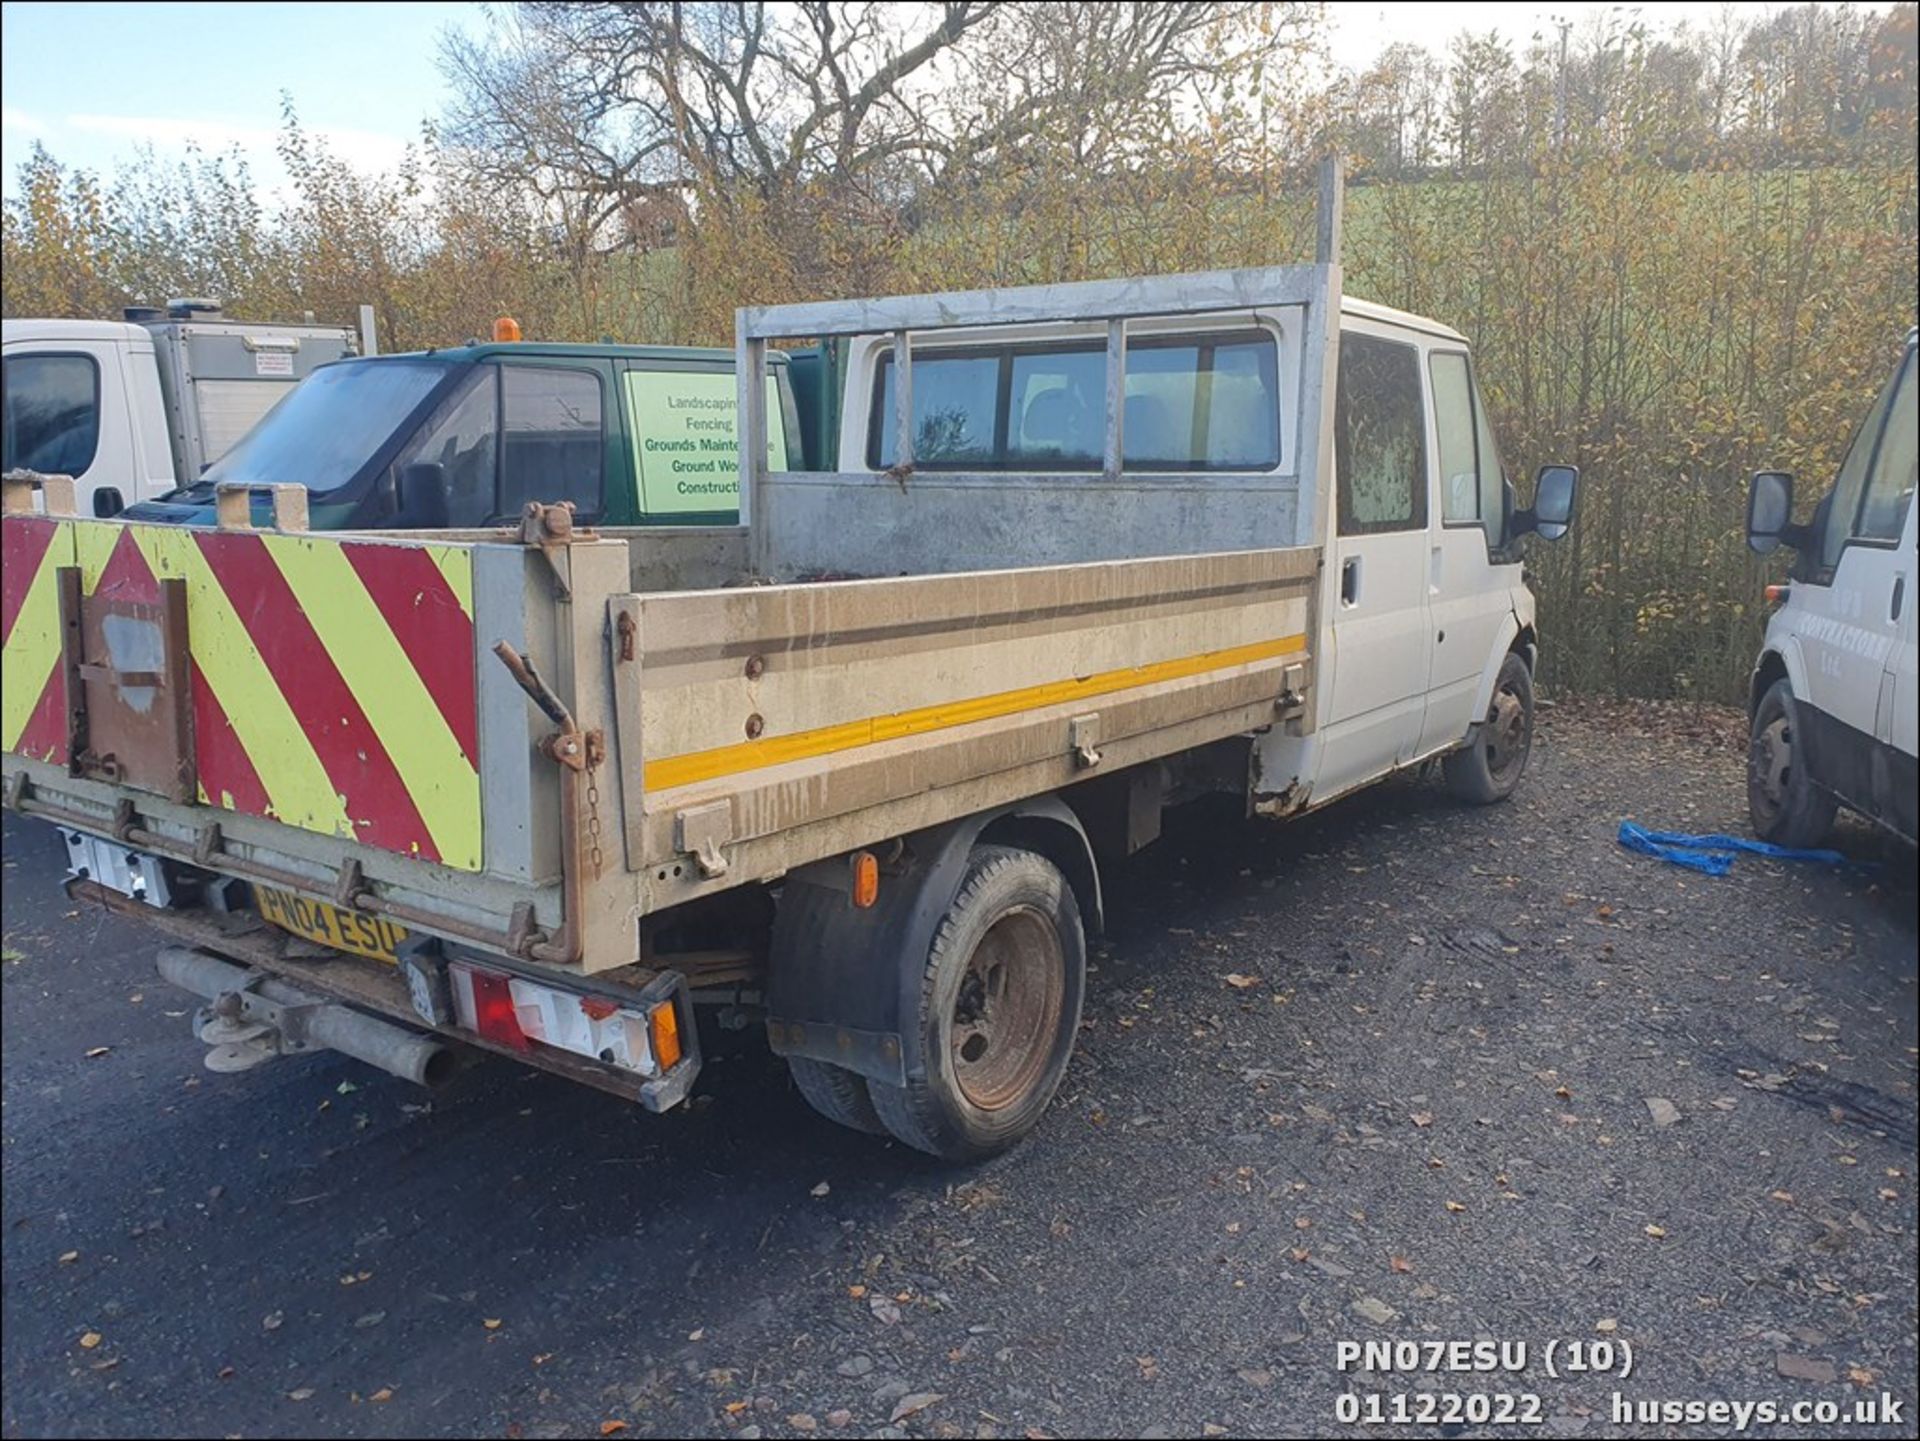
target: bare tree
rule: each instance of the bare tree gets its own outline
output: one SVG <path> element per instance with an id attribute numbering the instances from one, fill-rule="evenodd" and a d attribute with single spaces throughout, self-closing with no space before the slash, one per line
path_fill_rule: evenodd
<path id="1" fill-rule="evenodd" d="M 1141 157 L 1170 131 L 1193 123 L 1272 54 L 1297 45 L 1317 18 L 1318 6 L 1253 3 L 1022 3 L 1012 0 L 893 4 L 838 0 L 710 0 L 707 4 L 627 0 L 619 3 L 516 5 L 486 38 L 454 36 L 444 46 L 444 64 L 458 95 L 445 132 L 481 182 L 523 195 L 529 186 L 569 229 L 605 242 L 642 199 L 704 187 L 777 201 L 821 181 L 894 204 L 957 167 L 990 164 L 1036 146 L 1059 147 L 1084 164 L 1114 164 Z"/>

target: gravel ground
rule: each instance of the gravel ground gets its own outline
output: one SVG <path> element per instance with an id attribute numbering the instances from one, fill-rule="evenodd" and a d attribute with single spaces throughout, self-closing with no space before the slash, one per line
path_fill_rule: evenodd
<path id="1" fill-rule="evenodd" d="M 695 1108 L 657 1119 L 549 1077 L 486 1065 L 431 1098 L 347 1060 L 315 1056 L 231 1078 L 204 1072 L 180 996 L 152 976 L 148 935 L 60 897 L 52 832 L 5 818 L 3 1424 L 6 1435 L 728 1435 L 1435 1434 L 1434 1428 L 1342 1425 L 1343 1392 L 1368 1404 L 1449 1391 L 1535 1393 L 1547 1435 L 1725 1435 L 1728 1425 L 1617 1424 L 1609 1400 L 1854 1401 L 1889 1391 L 1907 1407 L 1901 1425 L 1756 1426 L 1755 1434 L 1912 1434 L 1916 1384 L 1916 942 L 1912 855 L 1851 824 L 1841 842 L 1877 875 L 1749 860 L 1715 881 L 1621 851 L 1612 836 L 1622 815 L 1677 829 L 1742 829 L 1741 763 L 1719 720 L 1549 710 L 1527 784 L 1508 807 L 1465 811 L 1428 779 L 1399 780 L 1285 827 L 1195 809 L 1115 879 L 1078 1057 L 1038 1137 L 991 1167 L 958 1172 L 817 1122 L 757 1041 L 729 1039 Z M 1526 1341 L 1524 1373 L 1428 1377 L 1338 1370 L 1341 1341 Z M 1566 1375 L 1574 1341 L 1632 1348 L 1632 1376 Z"/>

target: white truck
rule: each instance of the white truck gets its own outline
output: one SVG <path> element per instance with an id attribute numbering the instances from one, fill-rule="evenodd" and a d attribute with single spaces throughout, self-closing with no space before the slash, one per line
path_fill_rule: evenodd
<path id="1" fill-rule="evenodd" d="M 130 307 L 120 322 L 67 319 L 10 319 L 0 323 L 0 364 L 4 370 L 4 468 L 71 475 L 82 513 L 104 517 L 192 482 L 316 367 L 358 353 L 357 333 L 347 327 L 234 321 L 209 300 L 178 300 L 164 308 Z"/>
<path id="2" fill-rule="evenodd" d="M 1916 448 L 1916 335 L 1909 331 L 1900 361 L 1859 428 L 1831 486 L 1806 524 L 1793 524 L 1793 479 L 1783 471 L 1756 473 L 1749 494 L 1747 542 L 1760 555 L 1786 544 L 1797 551 L 1788 586 L 1769 588 L 1783 602 L 1770 619 L 1751 682 L 1748 793 L 1752 827 L 1761 839 L 1793 847 L 1818 846 L 1827 836 L 1838 808 L 1845 806 L 1913 844 L 1920 835 L 1920 766 L 1916 762 L 1916 525 L 1914 500 L 1920 455 Z"/>
<path id="3" fill-rule="evenodd" d="M 305 534 L 303 495 L 275 495 L 273 528 L 253 529 L 247 486 L 222 494 L 219 529 L 60 518 L 60 482 L 15 477 L 7 488 L 5 801 L 62 828 L 76 898 L 141 917 L 165 937 L 160 973 L 208 1001 L 195 1024 L 218 1070 L 326 1045 L 430 1083 L 464 1050 L 491 1051 L 663 1109 L 684 1099 L 700 1068 L 694 1005 L 764 1029 L 807 1101 L 831 1119 L 957 1161 L 1003 1150 L 1035 1127 L 1061 1079 L 1078 1029 L 1089 935 L 1101 926 L 1104 868 L 1156 838 L 1164 807 L 1208 791 L 1237 795 L 1251 815 L 1285 818 L 1434 757 L 1467 801 L 1500 801 L 1519 784 L 1531 750 L 1536 627 L 1519 546 L 1571 523 L 1577 475 L 1544 467 L 1531 509 L 1515 509 L 1462 336 L 1434 322 L 1341 297 L 1337 173 L 1323 187 L 1320 261 L 1309 266 L 742 310 L 735 363 L 744 527 L 583 529 L 567 507 L 529 503 L 518 531 Z M 774 471 L 768 459 L 768 344 L 794 336 L 853 338 L 838 471 Z"/>

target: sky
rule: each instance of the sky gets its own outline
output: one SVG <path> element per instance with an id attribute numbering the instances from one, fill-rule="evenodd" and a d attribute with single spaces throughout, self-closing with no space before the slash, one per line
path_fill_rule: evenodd
<path id="1" fill-rule="evenodd" d="M 451 24 L 481 29 L 481 6 L 449 3 L 216 4 L 212 3 L 15 3 L 0 4 L 0 162 L 7 194 L 14 194 L 16 170 L 37 140 L 67 163 L 105 172 L 149 143 L 161 157 L 177 157 L 190 139 L 213 151 L 239 144 L 265 186 L 285 178 L 273 154 L 283 91 L 291 94 L 303 123 L 324 134 L 336 153 L 363 166 L 390 166 L 448 97 L 437 63 L 440 36 Z"/>
<path id="2" fill-rule="evenodd" d="M 365 168 L 389 167 L 448 98 L 437 62 L 441 37 L 452 27 L 480 33 L 486 25 L 484 5 L 454 3 L 187 4 L 177 3 L 85 4 L 10 0 L 0 6 L 0 185 L 12 196 L 18 167 L 37 140 L 68 164 L 105 173 L 149 144 L 162 159 L 178 158 L 191 141 L 216 152 L 239 144 L 268 194 L 285 178 L 273 151 L 284 93 L 290 94 L 303 122 L 323 135 L 337 154 Z M 1598 11 L 1640 11 L 1654 25 L 1709 20 L 1726 6 L 1678 0 L 1632 6 L 1565 0 L 1552 4 L 1483 0 L 1468 7 L 1429 0 L 1360 0 L 1329 5 L 1328 45 L 1336 65 L 1361 69 L 1387 44 L 1405 39 L 1441 52 L 1459 29 L 1498 30 L 1519 45 L 1562 15 L 1578 25 Z"/>

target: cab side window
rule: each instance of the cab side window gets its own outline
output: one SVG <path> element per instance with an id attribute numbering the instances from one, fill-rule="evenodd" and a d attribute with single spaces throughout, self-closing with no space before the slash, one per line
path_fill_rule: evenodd
<path id="1" fill-rule="evenodd" d="M 1504 518 L 1503 473 L 1486 413 L 1475 386 L 1467 355 L 1459 352 L 1433 352 L 1429 364 L 1439 451 L 1442 518 L 1447 525 L 1478 524 L 1484 528 L 1490 549 L 1501 545 Z"/>
<path id="2" fill-rule="evenodd" d="M 404 449 L 393 464 L 392 474 L 396 481 L 409 464 L 439 464 L 445 474 L 448 497 L 448 519 L 455 528 L 483 525 L 492 515 L 496 478 L 498 415 L 498 379 L 495 366 L 474 365 L 468 382 L 440 404 L 414 441 Z"/>
<path id="3" fill-rule="evenodd" d="M 601 514 L 605 447 L 601 385 L 594 372 L 533 365 L 504 365 L 502 371 L 502 426 L 498 516 L 513 517 L 531 500 L 544 503 L 573 502 L 581 522 L 597 520 Z"/>
<path id="4" fill-rule="evenodd" d="M 1417 347 L 1366 335 L 1341 335 L 1335 421 L 1338 519 L 1339 534 L 1351 535 L 1424 529 L 1427 523 L 1425 424 Z"/>
<path id="5" fill-rule="evenodd" d="M 1848 541 L 1861 536 L 1857 528 L 1866 498 L 1867 481 L 1874 468 L 1874 460 L 1894 394 L 1902 386 L 1911 367 L 1910 361 L 1884 388 L 1854 438 L 1840 468 L 1833 490 L 1821 506 L 1824 511 L 1820 540 L 1820 579 L 1831 576 Z"/>
<path id="6" fill-rule="evenodd" d="M 72 354 L 10 356 L 4 362 L 4 470 L 22 468 L 48 474 L 83 475 L 93 463 L 98 448 L 100 379 L 97 363 L 89 356 Z"/>
<path id="7" fill-rule="evenodd" d="M 1917 457 L 1916 444 L 1917 407 L 1915 393 L 1915 360 L 1910 354 L 1899 379 L 1883 435 L 1871 467 L 1854 533 L 1857 538 L 1880 542 L 1897 542 L 1916 488 Z"/>

